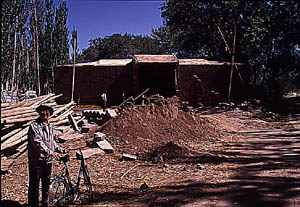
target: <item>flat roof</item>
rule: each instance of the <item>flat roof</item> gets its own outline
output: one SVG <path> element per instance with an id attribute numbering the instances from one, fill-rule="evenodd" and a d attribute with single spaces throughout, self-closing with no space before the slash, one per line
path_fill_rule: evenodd
<path id="1" fill-rule="evenodd" d="M 75 65 L 76 67 L 87 66 L 125 66 L 134 61 L 135 64 L 142 63 L 177 63 L 180 65 L 231 65 L 231 62 L 226 62 L 212 61 L 204 59 L 177 59 L 175 55 L 134 55 L 132 59 L 101 59 L 97 61 L 84 63 L 76 63 Z M 60 65 L 57 67 L 73 67 L 73 64 L 68 64 L 66 65 Z M 240 63 L 236 63 L 236 65 L 243 65 Z"/>
<path id="2" fill-rule="evenodd" d="M 178 59 L 179 65 L 231 65 L 231 63 L 225 62 L 214 61 L 210 61 L 205 59 Z"/>
<path id="3" fill-rule="evenodd" d="M 77 63 L 76 62 L 75 67 L 86 66 L 125 66 L 132 62 L 132 59 L 102 59 L 97 61 L 85 63 Z M 62 66 L 72 67 L 73 67 L 73 64 L 67 64 Z M 63 65 L 59 65 L 61 66 Z"/>
<path id="4" fill-rule="evenodd" d="M 137 63 L 177 63 L 178 61 L 176 57 L 177 56 L 171 55 L 134 55 L 133 58 L 136 64 Z"/>

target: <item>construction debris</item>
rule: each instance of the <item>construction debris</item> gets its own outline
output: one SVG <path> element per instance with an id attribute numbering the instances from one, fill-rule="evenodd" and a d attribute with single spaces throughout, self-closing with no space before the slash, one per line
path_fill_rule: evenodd
<path id="1" fill-rule="evenodd" d="M 96 142 L 100 149 L 101 149 L 107 153 L 113 153 L 114 151 L 113 147 L 111 146 L 109 142 L 105 139 L 104 140 Z"/>
<path id="2" fill-rule="evenodd" d="M 71 113 L 68 117 L 69 120 L 72 126 L 75 131 L 79 131 L 79 127 L 78 127 L 77 123 Z"/>
<path id="3" fill-rule="evenodd" d="M 96 132 L 95 134 L 94 132 L 94 137 L 96 141 L 99 141 L 100 139 L 100 141 L 104 139 L 106 136 L 105 134 L 100 132 Z"/>
<path id="4" fill-rule="evenodd" d="M 101 156 L 105 154 L 106 153 L 102 150 L 98 148 L 90 148 L 82 150 L 83 158 L 86 159 L 94 155 L 101 155 Z M 76 153 L 76 157 L 80 157 L 80 153 L 78 150 Z"/>
<path id="5" fill-rule="evenodd" d="M 137 156 L 129 154 L 123 153 L 121 158 L 119 159 L 122 161 L 135 161 L 137 158 Z"/>

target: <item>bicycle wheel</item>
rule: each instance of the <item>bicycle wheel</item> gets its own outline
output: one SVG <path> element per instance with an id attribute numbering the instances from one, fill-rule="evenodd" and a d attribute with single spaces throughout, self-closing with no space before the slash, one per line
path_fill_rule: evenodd
<path id="1" fill-rule="evenodd" d="M 69 204 L 67 204 L 70 200 L 67 195 L 69 188 L 67 183 L 63 177 L 56 177 L 51 183 L 49 187 L 48 196 L 47 201 L 49 206 L 66 206 Z"/>
<path id="2" fill-rule="evenodd" d="M 83 173 L 83 179 L 81 179 L 82 181 L 79 186 L 80 192 L 80 199 L 82 203 L 86 203 L 90 202 L 93 198 L 92 186 L 88 172 L 87 168 L 84 168 Z"/>

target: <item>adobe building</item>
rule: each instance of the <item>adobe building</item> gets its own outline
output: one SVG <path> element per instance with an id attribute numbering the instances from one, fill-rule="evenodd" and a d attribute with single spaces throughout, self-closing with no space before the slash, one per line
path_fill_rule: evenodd
<path id="1" fill-rule="evenodd" d="M 109 105 L 119 105 L 122 101 L 122 94 L 124 90 L 127 97 L 131 96 L 135 97 L 145 90 L 150 88 L 146 95 L 160 94 L 165 97 L 170 97 L 176 95 L 193 105 L 201 104 L 213 104 L 222 101 L 227 100 L 231 67 L 231 63 L 223 63 L 201 59 L 178 59 L 173 55 L 136 55 L 131 59 L 103 59 L 95 62 L 75 64 L 74 100 L 77 104 L 86 105 L 100 105 L 100 96 L 104 90 L 107 90 Z M 55 94 L 64 94 L 56 101 L 60 103 L 67 103 L 71 101 L 72 93 L 72 85 L 73 65 L 57 66 L 54 70 L 54 90 Z M 232 99 L 239 98 L 242 96 L 244 88 L 240 79 L 236 72 L 233 73 L 231 95 Z"/>

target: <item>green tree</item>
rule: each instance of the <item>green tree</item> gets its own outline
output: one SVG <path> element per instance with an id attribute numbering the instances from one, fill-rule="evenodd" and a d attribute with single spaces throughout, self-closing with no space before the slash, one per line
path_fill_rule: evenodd
<path id="1" fill-rule="evenodd" d="M 1 13 L 1 66 L 1 84 L 8 83 L 4 85 L 5 89 L 9 84 L 9 80 L 12 80 L 12 74 L 13 46 L 13 30 L 12 25 L 14 21 L 15 16 L 13 11 L 14 3 L 13 1 L 9 1 L 7 0 L 2 2 Z"/>
<path id="2" fill-rule="evenodd" d="M 55 18 L 54 31 L 53 38 L 54 36 L 53 42 L 54 46 L 55 62 L 56 65 L 63 65 L 68 63 L 69 57 L 69 46 L 68 41 L 69 43 L 68 36 L 69 32 L 66 25 L 67 25 L 68 7 L 67 9 L 66 2 L 64 1 L 60 1 L 59 4 L 58 8 L 56 10 Z"/>
<path id="3" fill-rule="evenodd" d="M 22 79 L 22 75 L 25 70 L 25 62 L 26 58 L 25 49 L 27 40 L 26 35 L 26 25 L 28 17 L 28 2 L 25 0 L 7 0 L 2 2 L 1 35 L 1 80 L 2 84 L 7 83 L 3 85 L 6 89 L 10 85 L 9 89 L 18 89 L 19 85 L 24 84 L 25 80 Z"/>
<path id="4" fill-rule="evenodd" d="M 65 1 L 60 1 L 56 13 L 55 9 L 55 5 L 53 0 L 3 0 L 1 10 L 1 82 L 3 87 L 9 89 L 16 89 L 24 87 L 28 89 L 38 89 L 38 94 L 50 92 L 53 84 L 53 71 L 50 70 L 55 62 L 62 64 L 67 63 L 69 59 L 68 34 L 66 23 L 68 12 Z M 55 51 L 53 46 L 57 46 Z M 54 33 L 54 28 L 56 29 Z"/>
<path id="5" fill-rule="evenodd" d="M 54 53 L 53 40 L 54 26 L 55 4 L 54 6 L 53 0 L 45 0 L 45 16 L 43 28 L 43 33 L 41 37 L 41 44 L 40 48 L 41 56 L 41 75 L 42 89 L 43 93 L 47 93 L 52 91 L 53 85 L 53 66 L 55 62 Z"/>
<path id="6" fill-rule="evenodd" d="M 281 76 L 289 77 L 292 79 L 299 77 L 300 43 L 300 9 L 299 2 L 295 0 L 285 1 L 242 1 L 238 0 L 222 1 L 204 1 L 196 0 L 192 1 L 180 0 L 166 0 L 161 8 L 164 21 L 164 25 L 153 33 L 156 38 L 161 40 L 164 44 L 169 46 L 170 50 L 180 58 L 205 58 L 214 60 L 231 61 L 231 57 L 226 49 L 224 42 L 220 34 L 219 28 L 222 32 L 231 48 L 234 36 L 234 24 L 237 28 L 237 42 L 235 50 L 235 56 L 237 61 L 245 63 L 249 66 L 251 85 L 262 85 L 266 87 L 268 95 L 272 96 L 272 88 L 275 88 Z M 280 89 L 285 90 L 286 86 L 280 85 Z"/>
<path id="7" fill-rule="evenodd" d="M 101 59 L 107 59 L 116 58 L 114 59 L 123 58 L 130 58 L 136 54 L 163 54 L 164 50 L 161 47 L 159 41 L 155 39 L 148 36 L 137 35 L 127 34 L 121 35 L 123 34 L 115 34 L 103 38 L 99 38 L 93 39 L 89 41 L 89 47 L 83 50 L 80 58 L 87 62 L 90 61 L 95 61 Z"/>

